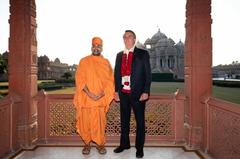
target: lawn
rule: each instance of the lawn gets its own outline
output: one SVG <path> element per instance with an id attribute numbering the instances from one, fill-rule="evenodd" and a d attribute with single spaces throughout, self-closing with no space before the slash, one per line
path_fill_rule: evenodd
<path id="1" fill-rule="evenodd" d="M 240 88 L 233 88 L 223 87 L 213 86 L 213 96 L 217 98 L 236 103 L 240 104 Z M 184 83 L 180 82 L 152 82 L 151 89 L 151 94 L 158 95 L 156 94 L 167 93 L 172 93 L 176 91 L 178 89 L 184 90 Z M 69 87 L 71 88 L 67 88 L 60 90 L 50 91 L 47 93 L 54 94 L 71 94 L 75 92 L 75 87 Z"/>
<path id="2" fill-rule="evenodd" d="M 38 84 L 44 82 L 55 82 L 55 80 L 38 80 L 37 82 Z M 7 86 L 8 84 L 8 82 L 0 82 L 0 86 Z"/>
<path id="3" fill-rule="evenodd" d="M 46 91 L 50 94 L 74 94 L 75 92 L 75 87 L 66 87 L 66 88 L 59 90 Z"/>
<path id="4" fill-rule="evenodd" d="M 0 82 L 0 86 L 7 86 L 8 84 L 8 82 Z"/>
<path id="5" fill-rule="evenodd" d="M 184 83 L 180 82 L 152 82 L 151 85 L 151 94 L 155 94 L 168 93 L 172 93 L 176 91 L 177 89 L 184 90 Z"/>
<path id="6" fill-rule="evenodd" d="M 240 104 L 240 88 L 235 88 L 223 87 L 213 86 L 213 96 L 217 98 L 236 103 Z M 151 94 L 158 95 L 156 94 L 167 93 L 172 93 L 179 89 L 183 90 L 184 88 L 184 83 L 180 82 L 152 82 L 151 89 Z M 71 94 L 75 93 L 75 87 L 66 87 L 66 88 L 59 90 L 48 91 L 49 94 Z M 6 85 L 9 83 L 1 83 L 0 81 L 0 86 L 2 85 Z M 3 94 L 3 91 L 5 92 L 6 90 L 1 90 Z M 40 82 L 42 82 L 41 80 Z"/>
<path id="7" fill-rule="evenodd" d="M 213 96 L 217 98 L 221 99 L 235 103 L 236 103 L 240 104 L 240 88 L 235 88 L 223 87 L 213 86 Z"/>

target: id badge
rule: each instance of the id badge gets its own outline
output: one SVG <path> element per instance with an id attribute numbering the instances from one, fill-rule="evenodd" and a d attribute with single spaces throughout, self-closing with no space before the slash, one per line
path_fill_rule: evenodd
<path id="1" fill-rule="evenodd" d="M 123 77 L 122 78 L 122 84 L 123 86 L 125 82 L 130 82 L 130 76 L 125 76 Z"/>

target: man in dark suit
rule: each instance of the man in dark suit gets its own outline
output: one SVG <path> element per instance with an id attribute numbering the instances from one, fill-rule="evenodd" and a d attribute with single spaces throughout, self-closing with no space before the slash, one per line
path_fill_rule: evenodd
<path id="1" fill-rule="evenodd" d="M 144 154 L 143 150 L 145 138 L 145 105 L 146 101 L 149 97 L 151 81 L 151 71 L 149 59 L 149 55 L 147 51 L 136 47 L 135 44 L 136 40 L 136 36 L 134 32 L 130 30 L 126 30 L 123 36 L 125 47 L 124 51 L 122 51 L 117 54 L 114 73 L 115 79 L 115 101 L 120 101 L 120 107 L 121 129 L 120 146 L 114 149 L 114 153 L 119 153 L 125 150 L 130 148 L 129 132 L 130 128 L 130 123 L 131 108 L 132 106 L 135 117 L 136 123 L 136 140 L 135 138 L 136 156 L 138 158 L 143 158 Z"/>

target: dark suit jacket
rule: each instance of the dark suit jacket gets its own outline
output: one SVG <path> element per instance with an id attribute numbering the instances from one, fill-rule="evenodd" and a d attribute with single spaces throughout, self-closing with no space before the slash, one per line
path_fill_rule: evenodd
<path id="1" fill-rule="evenodd" d="M 145 50 L 135 47 L 133 54 L 132 68 L 131 77 L 131 96 L 138 98 L 140 98 L 140 95 L 143 93 L 150 93 L 151 77 L 151 69 L 149 59 L 149 55 L 147 50 Z M 121 71 L 121 67 L 123 51 L 122 51 L 118 53 L 116 59 L 114 72 L 115 82 L 115 92 L 121 93 L 121 90 L 123 86 L 122 84 Z"/>

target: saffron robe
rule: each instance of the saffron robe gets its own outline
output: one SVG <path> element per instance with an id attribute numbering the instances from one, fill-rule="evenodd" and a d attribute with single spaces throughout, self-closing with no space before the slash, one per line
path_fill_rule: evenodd
<path id="1" fill-rule="evenodd" d="M 113 71 L 110 64 L 108 60 L 101 55 L 97 56 L 90 55 L 80 60 L 75 76 L 76 88 L 76 92 L 74 98 L 74 104 L 77 110 L 76 119 L 77 117 L 77 123 L 76 125 L 77 131 L 82 138 L 86 145 L 87 144 L 92 141 L 93 141 L 99 145 L 104 145 L 105 143 L 106 114 L 109 109 L 109 105 L 113 99 L 114 93 L 114 80 Z M 99 100 L 95 101 L 89 97 L 83 90 L 86 85 L 89 91 L 97 95 L 103 90 L 105 95 L 101 98 Z"/>

